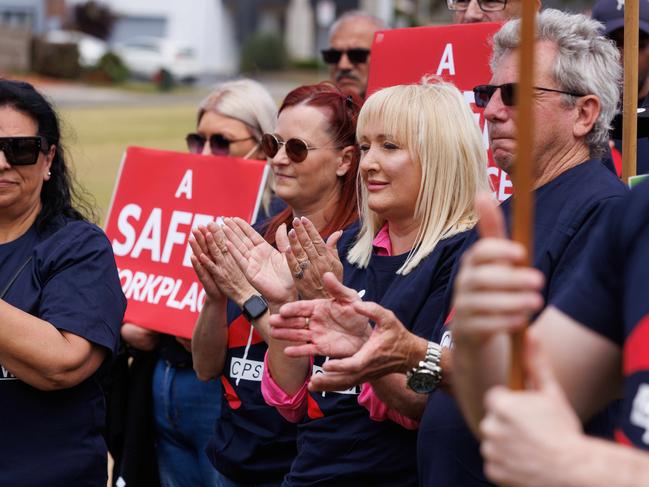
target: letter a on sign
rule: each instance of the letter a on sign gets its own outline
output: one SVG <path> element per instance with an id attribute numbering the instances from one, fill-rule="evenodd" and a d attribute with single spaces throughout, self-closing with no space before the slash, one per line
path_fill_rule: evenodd
<path id="1" fill-rule="evenodd" d="M 437 70 L 436 75 L 439 76 L 446 70 L 448 70 L 450 76 L 455 76 L 455 71 L 453 50 L 453 46 L 451 43 L 447 43 L 445 48 Z"/>
<path id="2" fill-rule="evenodd" d="M 193 173 L 191 169 L 188 169 L 185 173 L 177 189 L 175 194 L 175 198 L 180 198 L 184 194 L 186 199 L 191 200 L 192 198 L 192 181 Z"/>

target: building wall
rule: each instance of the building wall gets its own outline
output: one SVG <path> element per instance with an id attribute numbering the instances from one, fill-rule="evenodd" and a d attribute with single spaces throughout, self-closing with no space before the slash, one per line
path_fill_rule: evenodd
<path id="1" fill-rule="evenodd" d="M 40 34 L 45 31 L 46 23 L 46 9 L 45 0 L 0 0 L 0 25 L 17 29 L 25 29 L 30 31 L 35 34 Z"/>
<path id="2" fill-rule="evenodd" d="M 233 23 L 232 15 L 223 6 L 222 0 L 99 0 L 108 5 L 114 13 L 124 19 L 117 23 L 112 41 L 123 41 L 135 35 L 152 35 L 161 36 L 193 48 L 205 73 L 224 75 L 234 74 L 238 67 L 238 55 L 234 40 Z M 80 3 L 85 0 L 68 0 L 69 3 Z"/>

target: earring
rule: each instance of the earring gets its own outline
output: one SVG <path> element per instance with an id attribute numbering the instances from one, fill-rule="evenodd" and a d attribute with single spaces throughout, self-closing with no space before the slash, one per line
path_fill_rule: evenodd
<path id="1" fill-rule="evenodd" d="M 51 177 L 52 174 L 49 170 L 47 174 L 49 178 L 50 177 Z"/>

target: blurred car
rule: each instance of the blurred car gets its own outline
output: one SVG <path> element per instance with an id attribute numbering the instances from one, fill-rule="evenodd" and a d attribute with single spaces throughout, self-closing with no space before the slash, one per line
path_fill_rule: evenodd
<path id="1" fill-rule="evenodd" d="M 106 42 L 93 36 L 77 31 L 54 30 L 47 33 L 44 38 L 46 42 L 54 44 L 76 44 L 79 52 L 79 64 L 83 67 L 91 67 L 96 65 L 101 57 L 108 51 L 108 46 Z"/>
<path id="2" fill-rule="evenodd" d="M 122 60 L 134 76 L 153 79 L 159 76 L 164 70 L 171 74 L 175 80 L 187 82 L 195 81 L 200 73 L 200 67 L 193 49 L 170 40 L 151 36 L 138 36 L 124 42 L 115 44 L 113 50 Z"/>

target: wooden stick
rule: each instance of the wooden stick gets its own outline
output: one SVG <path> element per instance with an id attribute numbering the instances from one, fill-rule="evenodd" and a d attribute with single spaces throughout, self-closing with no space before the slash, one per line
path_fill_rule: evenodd
<path id="1" fill-rule="evenodd" d="M 638 96 L 638 62 L 639 40 L 639 0 L 626 0 L 624 8 L 624 76 L 623 119 L 622 180 L 627 184 L 630 177 L 635 176 L 637 171 L 637 118 Z"/>
<path id="2" fill-rule="evenodd" d="M 519 54 L 519 68 L 520 72 L 517 99 L 517 154 L 514 166 L 513 235 L 514 240 L 524 245 L 527 251 L 527 261 L 524 265 L 531 266 L 533 259 L 533 232 L 534 210 L 533 180 L 534 162 L 532 158 L 532 152 L 534 132 L 533 116 L 535 37 L 536 39 L 536 2 L 532 0 L 523 0 Z M 510 388 L 515 389 L 523 389 L 524 385 L 523 358 L 523 346 L 525 334 L 524 330 L 512 335 L 512 349 L 510 379 Z"/>

